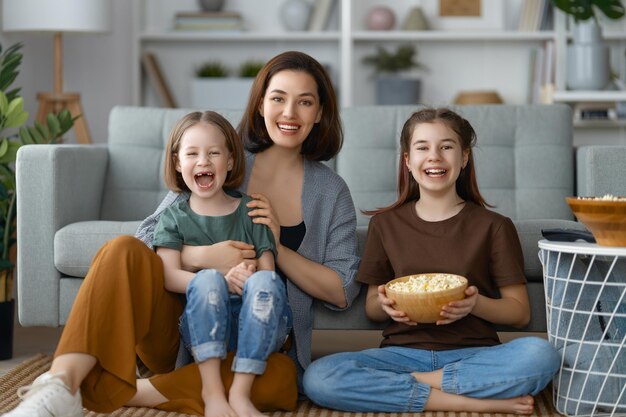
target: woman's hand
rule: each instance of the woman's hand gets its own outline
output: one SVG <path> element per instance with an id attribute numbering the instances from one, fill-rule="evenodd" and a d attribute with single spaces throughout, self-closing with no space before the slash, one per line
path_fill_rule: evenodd
<path id="1" fill-rule="evenodd" d="M 378 291 L 378 300 L 384 312 L 388 314 L 392 320 L 405 324 L 410 325 L 416 325 L 417 323 L 413 321 L 409 318 L 405 312 L 398 310 L 394 309 L 395 301 L 387 297 L 386 294 L 385 285 L 381 285 L 377 287 Z"/>
<path id="2" fill-rule="evenodd" d="M 280 223 L 276 214 L 272 208 L 269 199 L 262 194 L 255 193 L 250 196 L 254 199 L 248 203 L 247 207 L 251 209 L 248 213 L 249 216 L 253 217 L 253 222 L 255 223 L 268 225 L 274 237 L 277 253 L 279 253 L 280 246 Z"/>
<path id="3" fill-rule="evenodd" d="M 230 271 L 225 275 L 225 279 L 227 283 L 229 291 L 238 295 L 242 295 L 244 285 L 247 280 L 256 270 L 256 266 L 243 262 L 230 269 Z"/>
<path id="4" fill-rule="evenodd" d="M 465 290 L 466 298 L 462 300 L 449 302 L 449 303 L 442 307 L 440 315 L 444 318 L 436 322 L 437 325 L 449 324 L 462 318 L 471 313 L 475 306 L 479 296 L 478 290 L 476 286 L 470 286 Z"/>
<path id="5" fill-rule="evenodd" d="M 244 242 L 228 240 L 211 245 L 203 246 L 194 246 L 184 245 L 181 252 L 181 260 L 182 268 L 187 271 L 194 272 L 203 269 L 215 269 L 225 275 L 233 268 L 243 262 L 256 268 L 256 253 L 253 245 Z"/>

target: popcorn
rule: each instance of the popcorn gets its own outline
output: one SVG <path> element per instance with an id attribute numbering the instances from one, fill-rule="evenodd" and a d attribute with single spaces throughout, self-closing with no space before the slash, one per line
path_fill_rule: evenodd
<path id="1" fill-rule="evenodd" d="M 433 274 L 429 275 L 416 275 L 410 276 L 405 282 L 396 282 L 389 285 L 389 289 L 400 292 L 407 293 L 412 293 L 435 292 L 455 288 L 462 285 L 463 281 L 459 276 L 450 274 Z"/>
<path id="2" fill-rule="evenodd" d="M 605 194 L 604 196 L 600 197 L 577 197 L 577 199 L 582 200 L 587 200 L 606 201 L 617 201 L 624 202 L 626 201 L 626 197 L 619 196 L 615 196 L 611 194 Z"/>

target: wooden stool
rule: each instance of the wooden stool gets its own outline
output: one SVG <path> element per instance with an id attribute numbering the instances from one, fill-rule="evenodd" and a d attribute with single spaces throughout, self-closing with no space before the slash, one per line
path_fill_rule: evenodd
<path id="1" fill-rule="evenodd" d="M 81 116 L 74 121 L 74 126 L 77 142 L 83 144 L 88 144 L 92 143 L 84 112 L 81 105 L 80 98 L 80 94 L 76 93 L 38 93 L 37 98 L 39 102 L 39 107 L 36 119 L 41 123 L 46 123 L 46 117 L 50 112 L 57 113 L 64 109 L 68 110 L 72 117 Z"/>

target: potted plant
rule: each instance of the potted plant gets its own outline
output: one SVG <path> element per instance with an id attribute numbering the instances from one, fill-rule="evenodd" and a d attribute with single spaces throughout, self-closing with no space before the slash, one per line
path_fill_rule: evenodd
<path id="1" fill-rule="evenodd" d="M 245 108 L 249 93 L 251 87 L 255 76 L 262 67 L 263 63 L 255 61 L 247 61 L 242 64 L 238 71 L 238 77 L 228 77 L 230 71 L 221 63 L 216 61 L 212 61 L 203 64 L 196 70 L 195 77 L 192 81 L 191 86 L 192 107 L 202 109 L 241 109 Z"/>
<path id="2" fill-rule="evenodd" d="M 10 89 L 19 72 L 22 56 L 20 50 L 23 44 L 15 44 L 3 52 L 0 45 L 0 360 L 12 358 L 13 317 L 14 311 L 13 288 L 15 257 L 14 245 L 16 241 L 15 230 L 16 198 L 15 162 L 18 148 L 24 144 L 53 143 L 72 127 L 74 120 L 66 109 L 58 114 L 48 114 L 46 124 L 35 122 L 33 127 L 24 127 L 29 115 L 23 108 L 23 98 L 19 96 L 19 88 Z"/>
<path id="3" fill-rule="evenodd" d="M 609 47 L 603 43 L 601 31 L 596 14 L 596 8 L 600 10 L 607 18 L 616 20 L 623 18 L 625 10 L 621 0 L 552 0 L 553 5 L 573 18 L 575 23 L 573 30 L 573 41 L 567 48 L 567 87 L 573 90 L 594 90 L 603 89 L 608 83 L 610 78 Z"/>
<path id="4" fill-rule="evenodd" d="M 239 68 L 238 73 L 239 77 L 244 78 L 250 78 L 254 79 L 265 64 L 263 61 L 249 60 L 242 63 Z"/>
<path id="5" fill-rule="evenodd" d="M 399 45 L 395 52 L 390 52 L 383 47 L 378 45 L 376 54 L 363 57 L 363 64 L 374 66 L 376 74 L 376 90 L 377 104 L 414 104 L 420 102 L 421 81 L 417 75 L 410 70 L 417 69 L 427 69 L 424 65 L 420 63 L 416 60 L 416 50 L 413 44 Z"/>

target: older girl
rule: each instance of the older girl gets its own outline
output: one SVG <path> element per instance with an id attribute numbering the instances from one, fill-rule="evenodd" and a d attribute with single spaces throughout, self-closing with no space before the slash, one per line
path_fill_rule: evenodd
<path id="1" fill-rule="evenodd" d="M 356 353 L 342 353 L 321 358 L 307 369 L 304 380 L 305 393 L 316 403 L 336 409 L 361 412 L 420 412 L 425 410 L 491 412 L 530 414 L 533 408 L 533 395 L 543 389 L 558 369 L 558 355 L 547 341 L 537 338 L 520 338 L 501 345 L 492 323 L 522 327 L 529 322 L 530 314 L 521 247 L 513 224 L 510 219 L 486 209 L 476 182 L 472 150 L 476 137 L 469 122 L 448 109 L 425 109 L 412 115 L 402 129 L 398 184 L 399 198 L 392 206 L 373 211 L 363 258 L 356 279 L 368 285 L 366 313 L 374 321 L 393 319 L 384 332 L 381 347 Z M 386 297 L 384 284 L 395 277 L 428 272 L 452 273 L 468 277 L 469 285 L 464 300 L 449 303 L 442 308 L 439 319 L 435 324 L 412 323 L 405 313 L 394 308 L 394 302 Z"/>

